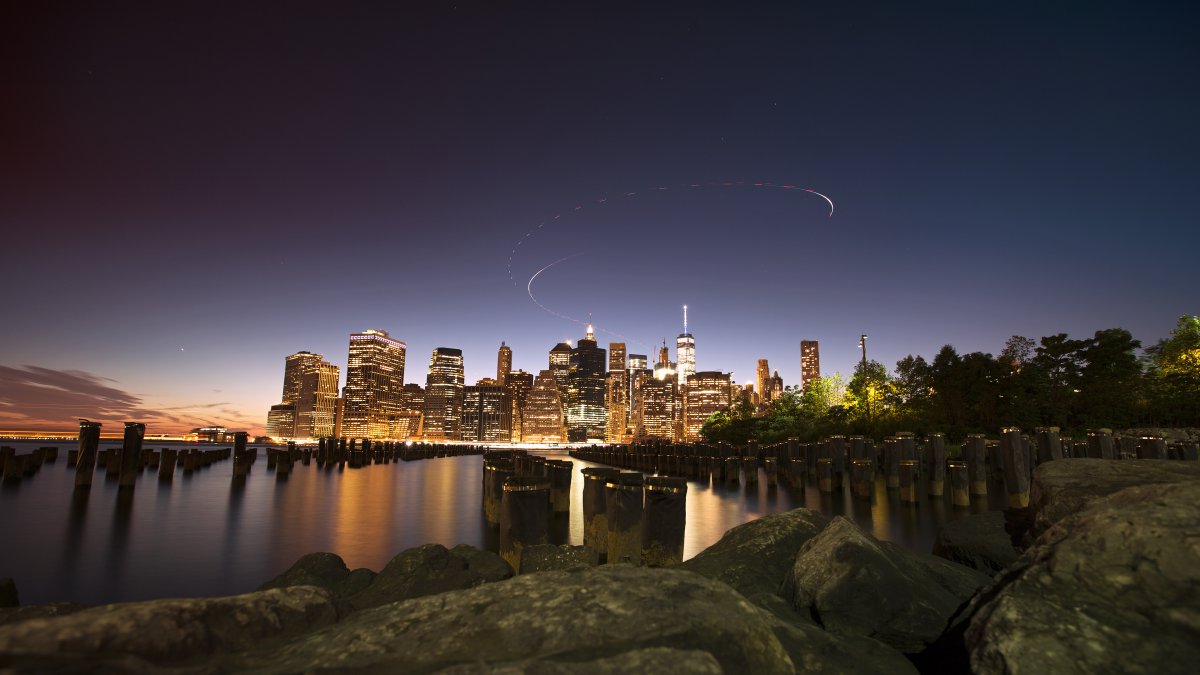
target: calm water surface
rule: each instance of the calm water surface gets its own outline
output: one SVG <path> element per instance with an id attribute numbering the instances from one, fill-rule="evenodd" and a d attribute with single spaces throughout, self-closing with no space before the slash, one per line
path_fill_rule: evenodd
<path id="1" fill-rule="evenodd" d="M 496 550 L 498 533 L 485 522 L 482 509 L 482 460 L 478 455 L 329 470 L 297 462 L 287 480 L 276 480 L 262 453 L 241 488 L 232 485 L 232 461 L 225 460 L 187 476 L 177 470 L 172 483 L 159 484 L 156 468 L 144 471 L 132 495 L 119 495 L 116 482 L 98 469 L 90 495 L 74 496 L 74 471 L 65 461 L 72 444 L 59 443 L 59 460 L 19 483 L 0 486 L 0 577 L 14 577 L 22 604 L 67 601 L 90 604 L 166 597 L 223 595 L 247 592 L 282 572 L 303 554 L 318 551 L 337 552 L 351 568 L 381 569 L 397 552 L 426 543 L 465 544 Z M 813 484 L 802 490 L 782 486 L 769 490 L 762 479 L 750 488 L 689 481 L 684 556 L 689 558 L 718 540 L 727 529 L 759 517 L 803 506 L 849 517 L 877 537 L 928 553 L 942 524 L 967 513 L 1003 507 L 1002 484 L 991 485 L 988 503 L 976 502 L 969 511 L 951 508 L 948 496 L 914 505 L 900 504 L 897 490 L 888 491 L 880 477 L 873 502 L 855 501 L 849 493 L 822 496 Z M 559 543 L 582 544 L 582 480 L 578 470 L 595 464 L 574 459 L 571 513 L 551 534 Z M 7 442 L 23 454 L 48 443 Z M 571 459 L 563 454 L 545 453 L 548 458 Z"/>

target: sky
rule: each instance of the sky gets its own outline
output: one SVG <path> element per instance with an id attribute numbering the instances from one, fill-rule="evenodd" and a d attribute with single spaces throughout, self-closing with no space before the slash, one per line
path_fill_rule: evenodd
<path id="1" fill-rule="evenodd" d="M 0 428 L 71 427 L 75 418 L 146 421 L 151 434 L 213 424 L 259 431 L 281 394 L 284 357 L 301 349 L 322 353 L 344 372 L 349 333 L 375 327 L 408 344 L 406 381 L 422 383 L 434 347 L 463 348 L 467 381 L 494 375 L 499 342 L 512 346 L 514 367 L 537 372 L 556 341 L 581 338 L 590 313 L 602 344 L 623 335 L 631 353 L 647 353 L 682 330 L 681 306 L 687 303 L 699 370 L 722 370 L 748 382 L 762 357 L 791 385 L 799 379 L 799 342 L 817 339 L 824 373 L 853 371 L 859 334 L 868 334 L 868 356 L 890 366 L 907 354 L 933 355 L 942 346 L 996 353 L 1010 335 L 1090 334 L 1122 326 L 1148 346 L 1168 334 L 1179 315 L 1198 313 L 1196 198 L 1200 166 L 1199 8 L 1193 3 L 1028 2 L 707 4 L 703 7 L 558 3 L 536 8 L 486 3 L 117 3 L 23 3 L 0 11 L 4 104 L 0 113 L 0 226 L 5 278 L 0 329 Z"/>

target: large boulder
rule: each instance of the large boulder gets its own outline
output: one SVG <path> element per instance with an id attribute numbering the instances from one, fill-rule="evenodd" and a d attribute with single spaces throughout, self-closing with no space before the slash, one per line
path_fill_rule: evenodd
<path id="1" fill-rule="evenodd" d="M 683 650 L 659 647 L 635 650 L 613 656 L 587 661 L 562 662 L 550 660 L 533 659 L 507 663 L 500 669 L 484 663 L 461 664 L 437 671 L 437 675 L 495 675 L 499 672 L 514 675 L 623 675 L 636 672 L 640 675 L 674 675 L 681 673 L 700 675 L 720 675 L 724 672 L 716 659 L 708 652 L 697 650 Z"/>
<path id="2" fill-rule="evenodd" d="M 1128 488 L 1105 497 L 1069 499 L 1088 504 L 1080 513 L 1061 518 L 977 600 L 978 606 L 964 635 L 973 672 L 982 673 L 1192 673 L 1200 657 L 1200 481 L 1176 482 L 1157 480 L 1155 484 Z M 1162 476 L 1155 468 L 1129 467 L 1130 474 Z M 1116 479 L 1094 482 L 1104 490 Z M 1151 462 L 1121 462 L 1110 464 L 1133 465 Z"/>
<path id="3" fill-rule="evenodd" d="M 1200 480 L 1200 463 L 1165 460 L 1111 460 L 1078 458 L 1057 460 L 1040 464 L 1034 472 L 1031 490 L 1031 506 L 1036 512 L 1032 534 L 1036 538 L 1061 519 L 1080 512 L 1091 502 L 1132 486 L 1154 484 L 1163 485 Z"/>
<path id="4" fill-rule="evenodd" d="M 990 511 L 984 513 L 968 515 L 946 523 L 939 532 L 932 551 L 933 555 L 949 560 L 993 576 L 1018 559 L 1019 553 L 1012 545 L 1010 536 L 1005 529 L 1005 516 L 1003 511 Z"/>
<path id="5" fill-rule="evenodd" d="M 305 555 L 300 558 L 284 573 L 260 586 L 258 590 L 306 585 L 321 587 L 329 591 L 336 597 L 343 597 L 357 593 L 369 586 L 375 577 L 375 573 L 369 569 L 361 568 L 351 571 L 340 556 L 332 553 L 319 552 Z"/>
<path id="6" fill-rule="evenodd" d="M 748 597 L 766 593 L 774 594 L 778 591 L 786 575 L 794 564 L 797 553 L 806 542 L 824 528 L 829 521 L 828 517 L 813 509 L 799 508 L 780 514 L 768 515 L 730 529 L 717 542 L 676 567 L 724 582 Z"/>
<path id="7" fill-rule="evenodd" d="M 598 552 L 587 546 L 579 546 L 544 544 L 537 544 L 524 547 L 521 552 L 520 567 L 520 574 L 526 574 L 545 571 L 564 570 L 595 566 L 599 564 Z"/>
<path id="8" fill-rule="evenodd" d="M 627 566 L 603 566 L 520 576 L 501 582 L 362 610 L 318 632 L 253 653 L 234 656 L 220 664 L 221 669 L 284 672 L 367 669 L 376 672 L 485 672 L 490 669 L 555 673 L 573 669 L 576 664 L 591 664 L 592 672 L 641 671 L 640 667 L 619 668 L 647 659 L 647 672 L 664 672 L 661 649 L 708 653 L 724 672 L 782 673 L 805 672 L 910 673 L 915 671 L 904 656 L 871 640 L 831 635 L 815 626 L 803 627 L 784 622 L 752 604 L 728 586 L 688 572 Z M 690 654 L 687 662 L 711 664 L 699 654 Z"/>
<path id="9" fill-rule="evenodd" d="M 470 546 L 460 545 L 450 549 L 438 544 L 429 544 L 406 550 L 395 556 L 374 578 L 369 586 L 346 599 L 352 609 L 363 609 L 417 597 L 470 588 L 483 584 L 508 579 L 515 573 L 508 564 L 496 554 Z"/>
<path id="10" fill-rule="evenodd" d="M 797 610 L 809 612 L 824 628 L 833 632 L 871 637 L 908 654 L 919 654 L 936 641 L 947 628 L 952 617 L 989 578 L 980 572 L 936 557 L 911 552 L 889 542 L 877 540 L 843 517 L 837 517 L 800 549 L 782 590 Z"/>
<path id="11" fill-rule="evenodd" d="M 219 598 L 175 599 L 107 605 L 49 618 L 35 618 L 0 626 L 0 652 L 16 670 L 67 669 L 100 669 L 110 658 L 119 670 L 131 670 L 136 663 L 163 665 L 187 663 L 219 653 L 256 648 L 276 640 L 299 636 L 338 621 L 333 596 L 326 590 L 308 585 Z"/>

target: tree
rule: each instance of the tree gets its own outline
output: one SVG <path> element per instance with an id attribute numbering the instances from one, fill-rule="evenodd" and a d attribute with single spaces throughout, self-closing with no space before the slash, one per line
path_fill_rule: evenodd
<path id="1" fill-rule="evenodd" d="M 856 366 L 855 371 L 846 389 L 848 396 L 848 406 L 852 408 L 869 423 L 872 417 L 882 414 L 885 408 L 884 403 L 889 394 L 890 384 L 890 377 L 886 368 L 879 361 L 872 360 L 865 363 L 859 362 Z"/>
<path id="2" fill-rule="evenodd" d="M 1026 337 L 1013 335 L 1006 343 L 998 358 L 1000 362 L 1014 371 L 1019 371 L 1031 362 L 1036 352 L 1036 344 L 1034 340 Z"/>
<path id="3" fill-rule="evenodd" d="M 1080 423 L 1089 426 L 1108 426 L 1125 427 L 1131 424 L 1136 417 L 1142 402 L 1141 369 L 1136 352 L 1142 344 L 1125 329 L 1113 328 L 1096 332 L 1083 352 L 1083 362 L 1078 379 L 1079 396 L 1077 405 Z"/>
<path id="4" fill-rule="evenodd" d="M 1164 339 L 1146 350 L 1151 366 L 1148 408 L 1159 422 L 1192 426 L 1200 424 L 1200 317 L 1184 315 L 1179 318 L 1170 338 Z"/>

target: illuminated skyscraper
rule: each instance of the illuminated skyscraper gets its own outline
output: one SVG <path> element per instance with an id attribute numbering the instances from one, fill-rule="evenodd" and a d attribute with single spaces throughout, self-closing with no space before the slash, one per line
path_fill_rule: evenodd
<path id="1" fill-rule="evenodd" d="M 700 432 L 705 421 L 717 411 L 728 409 L 730 405 L 731 379 L 729 374 L 712 371 L 704 371 L 695 373 L 689 377 L 685 393 L 684 426 L 684 440 L 688 442 L 696 442 L 702 439 Z"/>
<path id="2" fill-rule="evenodd" d="M 607 425 L 605 440 L 610 443 L 623 443 L 628 441 L 626 430 L 628 426 L 628 397 L 629 389 L 627 381 L 628 373 L 625 369 L 609 370 L 606 376 L 606 391 Z"/>
<path id="3" fill-rule="evenodd" d="M 620 371 L 624 372 L 626 368 L 626 345 L 622 342 L 610 342 L 608 348 L 608 371 Z"/>
<path id="4" fill-rule="evenodd" d="M 638 380 L 636 374 L 640 371 L 644 371 L 648 369 L 648 360 L 646 355 L 638 354 L 628 354 L 627 379 L 629 392 L 627 401 L 629 406 L 628 415 L 631 428 L 635 429 L 636 425 L 632 422 L 635 414 L 639 414 L 639 406 L 635 393 L 635 387 L 638 387 Z"/>
<path id="5" fill-rule="evenodd" d="M 523 370 L 510 371 L 505 387 L 509 390 L 513 405 L 512 420 L 512 442 L 521 442 L 523 438 L 523 416 L 528 395 L 534 385 L 534 375 Z"/>
<path id="6" fill-rule="evenodd" d="M 659 358 L 654 367 L 654 375 L 655 379 L 663 379 L 667 376 L 668 372 L 673 375 L 676 375 L 676 364 L 669 360 L 669 350 L 664 339 L 662 346 L 659 351 Z"/>
<path id="7" fill-rule="evenodd" d="M 476 442 L 510 442 L 512 433 L 512 396 L 510 390 L 500 385 L 477 386 L 464 387 L 461 432 L 461 440 Z"/>
<path id="8" fill-rule="evenodd" d="M 453 348 L 439 347 L 433 350 L 427 376 L 424 404 L 423 434 L 426 439 L 435 440 L 456 440 L 460 438 L 460 430 L 462 415 L 464 380 L 462 350 Z"/>
<path id="9" fill-rule="evenodd" d="M 636 354 L 628 354 L 628 370 L 643 370 L 648 368 L 648 360 L 646 355 Z"/>
<path id="10" fill-rule="evenodd" d="M 770 402 L 771 382 L 770 384 L 771 373 L 767 359 L 758 359 L 757 364 L 755 389 L 762 403 Z"/>
<path id="11" fill-rule="evenodd" d="M 608 423 L 605 396 L 605 350 L 597 346 L 591 324 L 588 327 L 587 334 L 571 351 L 568 383 L 567 416 L 568 439 L 573 442 L 604 438 Z"/>
<path id="12" fill-rule="evenodd" d="M 345 398 L 341 432 L 345 437 L 358 438 L 387 439 L 392 423 L 391 417 L 402 409 L 406 344 L 389 337 L 386 331 L 368 330 L 350 335 L 347 380 L 342 394 Z"/>
<path id="13" fill-rule="evenodd" d="M 538 375 L 526 399 L 522 417 L 522 443 L 560 443 L 566 441 L 566 431 L 562 403 L 559 395 L 557 375 L 551 370 L 543 370 Z"/>
<path id="14" fill-rule="evenodd" d="M 503 341 L 498 351 L 497 364 L 497 373 L 496 380 L 500 386 L 504 386 L 507 382 L 508 375 L 512 369 L 512 350 Z"/>
<path id="15" fill-rule="evenodd" d="M 811 383 L 820 378 L 820 369 L 819 346 L 818 341 L 814 340 L 805 340 L 801 342 L 801 386 L 802 390 L 807 390 Z"/>
<path id="16" fill-rule="evenodd" d="M 562 342 L 557 344 L 550 350 L 548 361 L 549 369 L 556 375 L 560 393 L 560 399 L 565 404 L 567 400 L 567 392 L 572 348 L 569 342 Z"/>
<path id="17" fill-rule="evenodd" d="M 687 384 L 689 376 L 696 372 L 695 345 L 694 337 L 687 330 L 687 306 L 683 305 L 683 331 L 677 338 L 677 381 L 682 384 Z"/>
<path id="18" fill-rule="evenodd" d="M 333 435 L 338 393 L 339 367 L 325 361 L 322 355 L 302 351 L 286 357 L 282 403 L 294 405 L 295 411 L 295 424 L 294 435 L 288 437 L 303 439 L 325 437 Z"/>
<path id="19" fill-rule="evenodd" d="M 268 415 L 266 429 L 266 434 L 270 437 L 277 440 L 291 440 L 295 438 L 296 415 L 295 406 L 289 402 L 271 406 Z"/>
<path id="20" fill-rule="evenodd" d="M 776 369 L 770 381 L 770 400 L 778 400 L 784 394 L 784 384 L 782 378 Z"/>
<path id="21" fill-rule="evenodd" d="M 640 432 L 645 439 L 657 439 L 671 441 L 676 439 L 678 413 L 678 392 L 674 370 L 666 370 L 663 375 L 642 379 L 640 395 L 641 399 Z"/>

